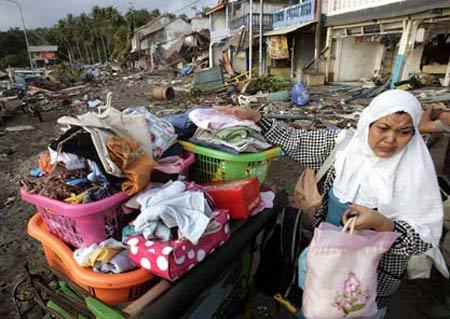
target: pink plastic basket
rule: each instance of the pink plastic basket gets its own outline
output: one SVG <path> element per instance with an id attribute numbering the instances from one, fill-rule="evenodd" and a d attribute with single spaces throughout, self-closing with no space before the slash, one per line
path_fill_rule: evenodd
<path id="1" fill-rule="evenodd" d="M 20 190 L 21 196 L 24 201 L 34 204 L 39 212 L 42 216 L 49 230 L 63 241 L 77 248 L 83 246 L 87 246 L 93 243 L 98 243 L 111 236 L 115 237 L 120 236 L 121 230 L 125 223 L 125 218 L 122 203 L 128 199 L 127 195 L 123 193 L 118 193 L 108 198 L 87 204 L 69 204 L 42 196 L 28 193 L 23 189 Z"/>
<path id="2" fill-rule="evenodd" d="M 188 176 L 190 166 L 194 163 L 196 159 L 195 154 L 187 151 L 181 159 L 177 156 L 163 158 L 158 161 L 159 165 L 153 170 L 152 175 L 150 181 L 155 182 L 164 183 L 170 180 L 177 180 L 179 177 L 179 175 Z"/>
<path id="3" fill-rule="evenodd" d="M 176 157 L 169 157 L 159 160 L 159 166 L 155 167 L 155 169 L 161 172 L 168 174 L 179 174 L 186 175 L 188 171 L 190 166 L 195 162 L 195 154 L 194 154 L 188 151 L 182 160 L 175 162 L 177 163 L 172 163 L 171 164 L 170 159 Z"/>

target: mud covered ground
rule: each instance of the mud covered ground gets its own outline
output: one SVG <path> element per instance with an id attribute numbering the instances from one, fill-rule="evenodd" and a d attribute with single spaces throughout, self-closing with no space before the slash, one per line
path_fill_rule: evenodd
<path id="1" fill-rule="evenodd" d="M 31 118 L 24 114 L 19 113 L 15 116 L 0 126 L 0 281 L 0 318 L 16 318 L 10 299 L 12 289 L 23 271 L 22 267 L 27 258 L 32 257 L 42 259 L 43 254 L 39 243 L 27 236 L 26 229 L 27 221 L 36 212 L 32 206 L 21 201 L 18 194 L 20 178 L 28 174 L 31 167 L 37 166 L 37 155 L 45 149 L 50 139 L 60 134 L 60 129 L 56 124 L 56 119 L 62 115 L 82 113 L 87 109 L 78 109 L 70 107 L 64 107 L 43 114 L 44 122 L 38 122 L 36 118 Z M 386 318 L 392 319 L 403 318 L 413 319 L 426 318 L 450 318 L 450 301 L 445 305 L 445 297 L 450 295 L 450 282 L 435 272 L 430 280 L 418 280 L 405 282 L 393 299 Z M 101 92 L 110 89 L 115 93 L 113 105 L 118 108 L 135 105 L 148 105 L 148 90 L 143 86 L 126 86 L 112 83 L 109 87 L 102 87 Z M 269 183 L 280 189 L 285 189 L 291 192 L 301 168 L 294 162 L 286 158 L 281 158 L 273 162 Z M 281 308 L 276 307 L 272 298 L 261 294 L 256 294 L 252 299 L 251 318 L 288 318 L 289 314 Z M 30 131 L 16 132 L 6 132 L 4 128 L 19 125 L 32 125 L 35 129 Z M 433 149 L 434 156 L 439 159 L 444 150 L 444 143 L 437 143 Z M 438 316 L 436 309 L 444 307 L 443 316 Z"/>

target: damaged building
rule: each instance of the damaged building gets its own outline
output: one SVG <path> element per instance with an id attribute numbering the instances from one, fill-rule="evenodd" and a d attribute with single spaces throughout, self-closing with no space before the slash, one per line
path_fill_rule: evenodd
<path id="1" fill-rule="evenodd" d="M 164 15 L 137 29 L 136 28 L 132 41 L 132 45 L 131 60 L 138 61 L 138 67 L 150 70 L 157 68 L 172 67 L 180 63 L 190 63 L 207 50 L 209 43 L 209 31 L 207 28 L 207 19 L 203 17 L 195 17 L 189 22 L 179 17 L 175 18 L 169 15 Z"/>
<path id="2" fill-rule="evenodd" d="M 447 86 L 448 82 L 450 47 L 450 5 L 449 1 L 387 0 L 371 1 L 368 5 L 367 1 L 353 1 L 351 6 L 348 1 L 336 0 L 328 0 L 325 24 L 327 30 L 326 45 L 331 49 L 327 57 L 326 74 L 329 81 L 352 81 L 377 77 L 391 78 L 393 88 L 398 81 L 409 79 L 412 75 L 422 73 L 433 74 L 443 77 L 447 74 Z"/>
<path id="3" fill-rule="evenodd" d="M 136 28 L 132 41 L 132 53 L 136 52 L 145 56 L 140 61 L 139 66 L 148 69 L 153 69 L 160 63 L 164 61 L 163 56 L 163 50 L 168 48 L 181 37 L 187 34 L 191 33 L 191 25 L 181 18 L 174 18 L 168 15 L 164 15 L 137 29 Z"/>
<path id="4" fill-rule="evenodd" d="M 292 1 L 250 1 L 246 0 L 240 1 L 221 1 L 207 13 L 210 19 L 211 40 L 210 51 L 210 66 L 222 65 L 225 59 L 229 59 L 235 71 L 239 73 L 250 70 L 250 64 L 255 72 L 279 75 L 289 78 L 294 77 L 297 71 L 308 65 L 315 56 L 317 19 L 317 8 L 319 4 L 314 0 Z M 260 43 L 260 35 L 263 39 Z"/>
<path id="5" fill-rule="evenodd" d="M 258 69 L 259 63 L 259 57 L 258 40 L 261 26 L 262 32 L 272 30 L 273 26 L 273 14 L 283 8 L 287 6 L 289 1 L 263 1 L 262 16 L 260 18 L 261 6 L 259 1 L 253 1 L 252 7 L 249 0 L 243 0 L 241 1 L 221 1 L 213 8 L 207 12 L 209 18 L 211 39 L 210 50 L 210 66 L 216 66 L 221 64 L 224 58 L 229 59 L 235 72 L 241 72 L 248 71 L 251 64 L 253 69 Z M 249 41 L 249 32 L 252 32 L 252 47 L 250 50 Z M 264 59 L 266 59 L 266 47 L 264 43 L 262 54 Z"/>
<path id="6" fill-rule="evenodd" d="M 408 0 L 327 0 L 271 1 L 228 0 L 222 0 L 207 13 L 210 23 L 211 42 L 209 50 L 209 66 L 225 65 L 230 62 L 236 73 L 249 72 L 250 68 L 256 72 L 269 73 L 291 78 L 301 75 L 304 82 L 311 85 L 332 82 L 358 81 L 362 79 L 391 79 L 392 85 L 400 81 L 410 79 L 413 74 L 428 74 L 440 78 L 441 85 L 447 85 L 450 80 L 449 49 L 450 3 L 444 0 L 430 1 Z M 263 37 L 261 54 L 259 54 L 259 37 L 261 33 Z"/>

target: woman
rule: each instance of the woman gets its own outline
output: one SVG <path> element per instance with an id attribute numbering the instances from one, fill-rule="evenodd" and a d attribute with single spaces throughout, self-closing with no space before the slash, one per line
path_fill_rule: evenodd
<path id="1" fill-rule="evenodd" d="M 442 231 L 443 221 L 443 209 L 433 162 L 419 131 L 419 123 L 423 133 L 436 132 L 436 124 L 429 119 L 429 112 L 425 113 L 421 123 L 422 109 L 418 100 L 408 92 L 397 90 L 389 90 L 377 96 L 361 114 L 356 132 L 346 147 L 336 155 L 336 160 L 325 176 L 320 191 L 324 195 L 324 200 L 313 219 L 313 227 L 323 221 L 336 219 L 345 222 L 350 214 L 358 216 L 355 229 L 372 229 L 378 231 L 395 231 L 401 235 L 388 252 L 383 255 L 378 268 L 378 287 L 376 300 L 379 311 L 377 318 L 383 318 L 388 299 L 396 290 L 405 276 L 408 262 L 411 256 L 426 252 L 442 261 L 438 246 Z M 337 143 L 347 134 L 349 130 L 315 130 L 311 131 L 291 128 L 281 123 L 264 118 L 256 111 L 225 108 L 224 111 L 256 122 L 269 142 L 280 145 L 287 155 L 300 162 L 302 166 L 318 170 Z"/>

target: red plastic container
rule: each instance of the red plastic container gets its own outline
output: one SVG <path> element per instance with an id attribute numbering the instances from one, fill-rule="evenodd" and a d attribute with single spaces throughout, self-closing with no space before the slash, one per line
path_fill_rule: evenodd
<path id="1" fill-rule="evenodd" d="M 77 248 L 83 246 L 88 246 L 93 243 L 99 243 L 110 236 L 119 237 L 122 229 L 126 223 L 122 205 L 129 197 L 125 194 L 120 192 L 109 197 L 92 203 L 75 205 L 66 203 L 61 201 L 34 194 L 27 193 L 23 188 L 20 192 L 22 200 L 34 204 L 39 212 L 42 216 L 49 231 L 65 242 Z"/>
<path id="2" fill-rule="evenodd" d="M 255 208 L 257 208 L 261 201 L 259 181 L 257 177 L 247 178 L 247 179 L 223 181 L 211 183 L 204 185 L 209 194 L 211 195 L 215 202 L 216 208 L 228 210 L 232 219 L 246 219 Z"/>

